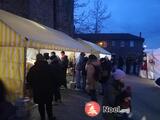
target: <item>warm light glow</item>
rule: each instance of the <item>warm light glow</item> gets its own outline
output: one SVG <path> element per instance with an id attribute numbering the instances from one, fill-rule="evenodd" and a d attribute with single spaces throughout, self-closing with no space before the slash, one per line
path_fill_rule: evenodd
<path id="1" fill-rule="evenodd" d="M 106 41 L 101 41 L 97 43 L 100 47 L 107 47 L 107 45 Z"/>
<path id="2" fill-rule="evenodd" d="M 103 46 L 103 42 L 99 42 L 99 45 L 102 46 Z"/>

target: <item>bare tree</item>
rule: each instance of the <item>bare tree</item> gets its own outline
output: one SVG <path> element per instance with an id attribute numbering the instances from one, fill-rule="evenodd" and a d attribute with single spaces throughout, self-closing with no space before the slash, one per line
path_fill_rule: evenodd
<path id="1" fill-rule="evenodd" d="M 111 17 L 111 13 L 108 11 L 108 7 L 103 4 L 102 0 L 95 0 L 94 5 L 94 6 L 91 11 L 91 17 L 93 22 L 92 25 L 93 29 L 92 27 L 93 33 L 100 33 L 101 31 L 104 26 L 103 25 L 106 20 Z"/>
<path id="2" fill-rule="evenodd" d="M 80 3 L 80 0 L 74 0 L 74 18 L 75 32 L 80 33 L 78 32 L 84 31 L 84 28 L 85 30 L 88 25 L 88 21 L 87 23 L 89 16 L 89 14 L 84 10 L 87 6 L 89 4 L 90 0 L 86 0 L 86 2 L 84 2 Z"/>
<path id="3" fill-rule="evenodd" d="M 76 12 L 80 10 L 81 12 L 81 9 L 88 7 L 86 6 L 91 2 L 81 3 L 80 5 L 79 1 L 80 2 L 79 0 L 75 0 L 75 13 L 74 17 L 75 15 L 74 22 L 75 22 L 76 30 L 75 32 L 80 33 L 100 33 L 103 27 L 103 25 L 105 21 L 106 20 L 111 17 L 110 11 L 109 13 L 108 11 L 108 7 L 107 7 L 103 4 L 102 0 L 94 0 L 94 4 L 92 9 L 88 10 L 90 12 L 85 11 L 85 10 L 80 13 L 82 14 L 77 14 Z"/>

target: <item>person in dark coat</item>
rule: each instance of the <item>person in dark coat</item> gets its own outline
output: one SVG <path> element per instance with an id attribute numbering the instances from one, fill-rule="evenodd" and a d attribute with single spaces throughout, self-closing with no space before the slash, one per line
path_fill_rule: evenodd
<path id="1" fill-rule="evenodd" d="M 133 64 L 133 73 L 134 75 L 138 75 L 137 69 L 138 63 L 138 59 L 134 59 Z"/>
<path id="2" fill-rule="evenodd" d="M 41 118 L 41 120 L 45 120 L 45 107 L 47 112 L 49 120 L 55 120 L 55 117 L 53 117 L 52 108 L 53 95 L 56 87 L 55 82 L 52 78 L 56 75 L 55 71 L 48 65 L 47 61 L 45 61 L 43 56 L 42 54 L 38 54 L 36 57 L 36 61 L 34 66 L 31 67 L 27 75 L 27 81 L 33 92 L 33 96 L 34 102 L 38 104 L 38 107 Z"/>
<path id="3" fill-rule="evenodd" d="M 61 63 L 63 71 L 63 75 L 62 73 L 63 77 L 63 79 L 62 86 L 63 84 L 66 89 L 67 87 L 67 82 L 66 75 L 69 61 L 68 58 L 68 56 L 66 56 L 64 51 L 61 51 Z"/>
<path id="4" fill-rule="evenodd" d="M 115 69 L 113 73 L 112 74 L 112 78 L 108 80 L 104 91 L 103 102 L 103 106 L 116 107 L 117 107 L 117 102 L 118 104 L 117 98 L 120 96 L 122 89 L 123 91 L 124 85 L 123 79 L 125 78 L 125 74 L 124 71 L 123 71 L 119 69 Z M 105 120 L 116 120 L 116 116 L 115 113 L 103 113 L 103 116 Z"/>
<path id="5" fill-rule="evenodd" d="M 111 73 L 112 67 L 111 63 L 108 58 L 101 58 L 100 61 L 102 70 L 101 81 L 100 82 L 102 86 L 102 94 L 101 92 L 102 96 L 104 94 L 104 90 L 106 85 L 106 83 L 110 77 Z"/>
<path id="6" fill-rule="evenodd" d="M 45 53 L 43 54 L 45 61 L 47 61 L 49 65 L 50 63 L 50 58 L 49 60 L 50 56 L 49 58 L 49 53 Z"/>
<path id="7" fill-rule="evenodd" d="M 82 89 L 82 84 L 81 86 L 82 80 L 82 66 L 84 61 L 85 55 L 84 51 L 83 53 L 82 51 L 79 56 L 79 60 L 77 61 L 75 69 L 76 73 L 76 87 L 78 90 Z"/>
<path id="8" fill-rule="evenodd" d="M 60 64 L 60 59 L 56 54 L 54 51 L 52 52 L 51 53 L 51 57 L 50 58 L 51 62 L 54 61 L 58 61 Z"/>
<path id="9" fill-rule="evenodd" d="M 6 93 L 7 95 L 5 87 L 1 79 L 0 81 L 0 120 L 16 120 L 16 109 L 11 103 L 6 100 Z"/>
<path id="10" fill-rule="evenodd" d="M 59 59 L 58 59 L 55 55 L 51 56 L 50 60 L 51 58 L 51 66 L 56 72 L 56 78 L 55 77 L 51 79 L 55 80 L 56 79 L 57 83 L 56 82 L 55 96 L 55 100 L 56 104 L 59 103 L 63 102 L 61 100 L 60 87 L 63 81 L 63 77 L 62 76 L 63 72 L 62 67 L 60 63 L 60 59 Z"/>
<path id="11" fill-rule="evenodd" d="M 124 61 L 122 57 L 120 56 L 118 60 L 118 68 L 122 70 L 123 70 L 124 65 Z"/>
<path id="12" fill-rule="evenodd" d="M 130 74 L 131 70 L 131 67 L 132 63 L 131 58 L 127 57 L 126 62 L 126 73 L 129 74 Z"/>
<path id="13" fill-rule="evenodd" d="M 83 62 L 82 65 L 82 89 L 85 93 L 86 92 L 85 87 L 86 89 L 86 79 L 87 75 L 85 67 L 87 63 L 88 59 L 88 57 L 85 57 Z"/>

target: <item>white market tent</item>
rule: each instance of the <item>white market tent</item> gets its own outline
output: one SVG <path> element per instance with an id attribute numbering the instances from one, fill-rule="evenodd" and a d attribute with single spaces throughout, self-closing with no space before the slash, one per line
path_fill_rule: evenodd
<path id="1" fill-rule="evenodd" d="M 158 49 L 149 49 L 145 50 L 145 52 L 147 55 L 147 74 L 146 78 L 152 79 L 156 80 L 156 79 L 160 78 L 160 48 Z"/>
<path id="2" fill-rule="evenodd" d="M 89 45 L 97 51 L 97 52 L 108 55 L 110 55 L 112 54 L 99 46 L 91 42 L 83 40 L 83 42 Z"/>
<path id="3" fill-rule="evenodd" d="M 28 47 L 38 48 L 42 48 L 53 49 L 62 50 L 79 51 L 83 51 L 87 52 L 89 50 L 82 45 L 78 43 L 78 42 L 67 35 L 61 32 L 47 27 L 30 20 L 20 17 L 2 10 L 0 10 L 0 17 L 1 21 L 2 21 L 17 33 L 23 37 L 26 38 L 24 37 L 28 38 L 29 42 L 32 41 L 32 44 L 35 42 L 37 42 L 39 43 L 39 45 L 35 43 L 35 45 L 28 45 L 30 46 Z M 40 43 L 41 44 L 43 44 L 41 47 Z M 45 43 L 45 47 L 44 45 Z"/>
<path id="4" fill-rule="evenodd" d="M 6 86 L 9 92 L 11 97 L 10 99 L 15 100 L 17 97 L 22 96 L 23 92 L 23 86 L 25 78 L 26 68 L 26 55 L 28 58 L 28 52 L 32 56 L 31 54 L 35 54 L 42 49 L 53 50 L 61 50 L 77 52 L 78 51 L 89 52 L 90 50 L 85 47 L 81 44 L 67 35 L 63 33 L 58 31 L 39 24 L 35 22 L 15 15 L 5 11 L 1 10 L 0 11 L 0 78 L 2 79 Z"/>
<path id="5" fill-rule="evenodd" d="M 79 42 L 88 48 L 89 48 L 91 49 L 91 53 L 95 54 L 99 54 L 100 58 L 102 55 L 103 57 L 108 56 L 108 58 L 111 58 L 111 53 L 104 49 L 94 43 L 84 40 L 78 38 Z"/>

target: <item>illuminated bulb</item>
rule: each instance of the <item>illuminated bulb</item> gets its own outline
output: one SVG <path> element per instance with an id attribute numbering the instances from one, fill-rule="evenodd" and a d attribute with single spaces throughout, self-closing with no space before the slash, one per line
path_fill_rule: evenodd
<path id="1" fill-rule="evenodd" d="M 99 45 L 102 46 L 103 44 L 103 42 L 100 42 Z"/>

